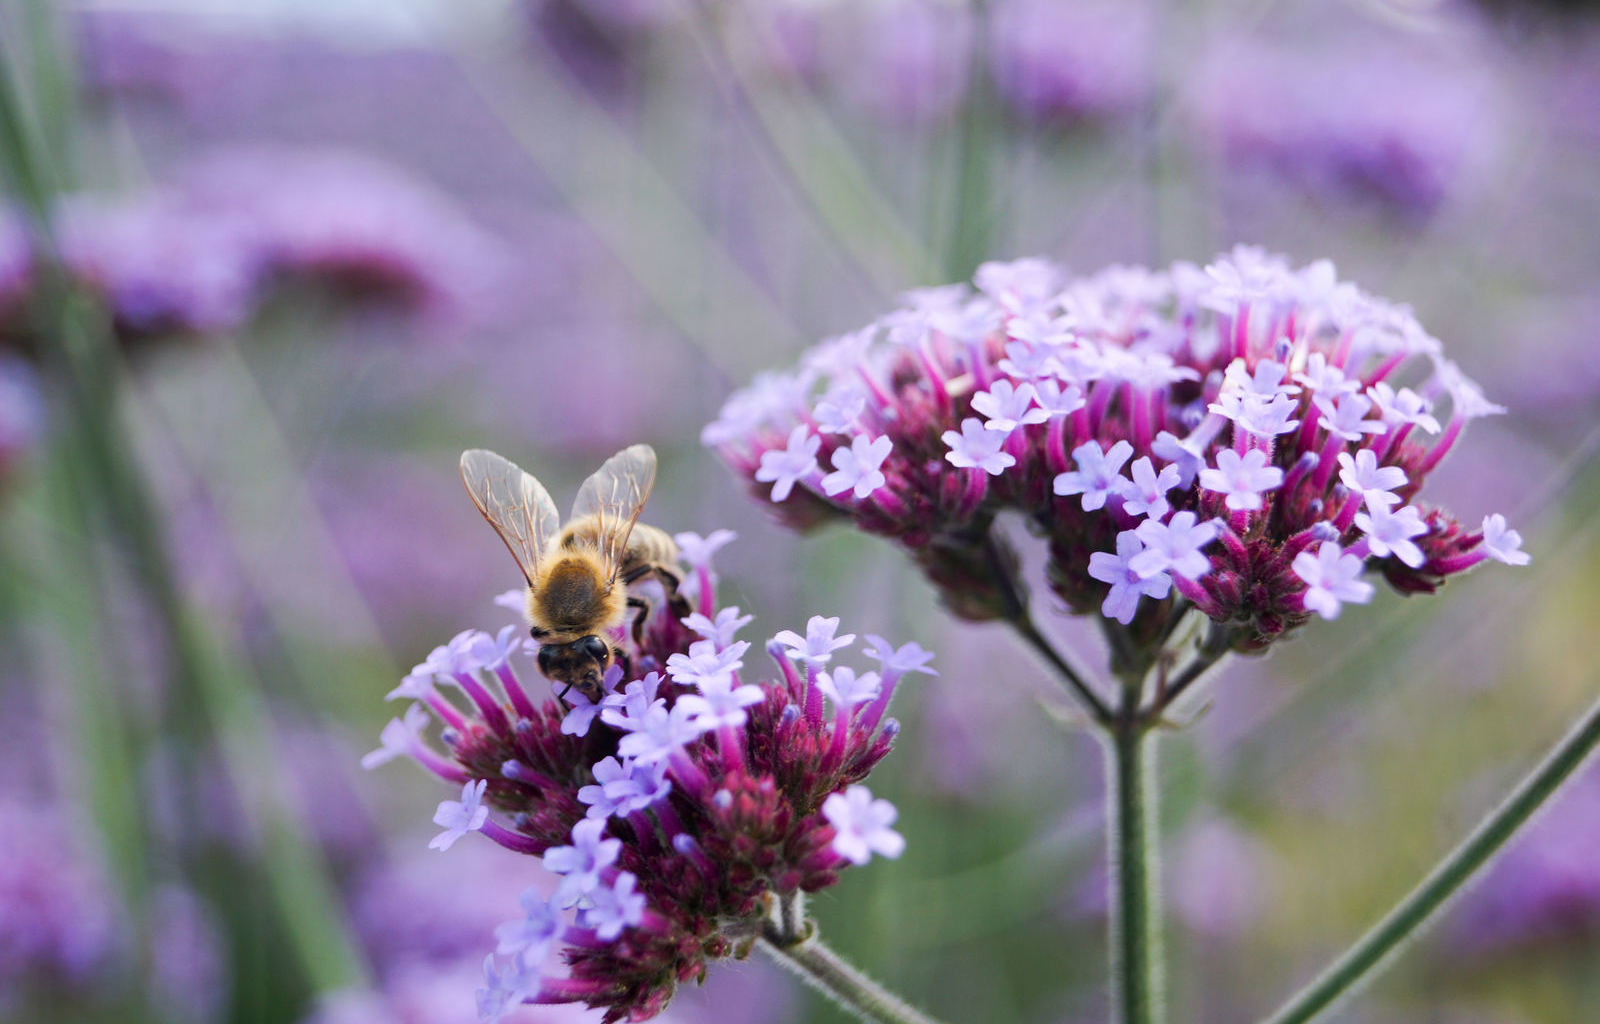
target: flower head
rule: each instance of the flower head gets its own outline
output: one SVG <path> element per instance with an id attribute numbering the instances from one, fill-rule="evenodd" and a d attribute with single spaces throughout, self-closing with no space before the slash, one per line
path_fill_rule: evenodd
<path id="1" fill-rule="evenodd" d="M 1426 591 L 1484 559 L 1519 553 L 1505 532 L 1464 530 L 1447 512 L 1419 504 L 1428 476 L 1473 419 L 1498 412 L 1406 309 L 1341 280 L 1326 259 L 1301 268 L 1256 247 L 1240 246 L 1201 268 L 1183 262 L 1157 271 L 1121 266 L 1076 279 L 1039 260 L 985 264 L 975 278 L 978 295 L 960 287 L 925 291 L 856 334 L 849 350 L 791 375 L 782 404 L 763 400 L 760 423 L 716 432 L 708 440 L 733 469 L 752 483 L 768 452 L 785 450 L 794 427 L 811 422 L 825 397 L 852 388 L 866 398 L 845 434 L 823 436 L 817 460 L 837 467 L 834 481 L 800 479 L 777 509 L 784 522 L 803 529 L 840 519 L 902 545 L 957 615 L 978 620 L 1016 615 L 1017 580 L 1000 513 L 1018 514 L 1049 544 L 1048 583 L 1075 612 L 1100 611 L 1131 632 L 1130 646 L 1156 641 L 1172 611 L 1193 607 L 1210 617 L 1233 650 L 1256 651 L 1309 620 L 1323 600 L 1291 565 L 1326 541 L 1405 592 Z M 730 397 L 721 424 L 772 388 L 759 383 Z"/>
<path id="2" fill-rule="evenodd" d="M 637 639 L 627 632 L 614 638 L 622 651 L 600 703 L 583 707 L 583 729 L 568 728 L 584 699 L 573 692 L 561 703 L 534 704 L 518 675 L 528 670 L 529 653 L 507 644 L 506 659 L 458 659 L 483 633 L 441 647 L 429 665 L 447 667 L 472 711 L 430 690 L 400 720 L 387 727 L 377 761 L 405 754 L 463 791 L 439 807 L 440 849 L 475 830 L 512 854 L 535 857 L 561 880 L 549 899 L 532 890 L 522 895 L 522 915 L 497 929 L 477 1001 L 487 1020 L 525 1003 L 587 1002 L 611 1021 L 647 1019 L 664 1009 L 679 983 L 701 977 L 711 962 L 738 955 L 765 922 L 773 899 L 825 888 L 872 853 L 894 856 L 902 846 L 888 802 L 872 799 L 858 784 L 888 752 L 899 726 L 883 715 L 900 677 L 928 669 L 926 651 L 873 638 L 871 652 L 882 672 L 839 663 L 856 637 L 839 633 L 839 618 L 815 616 L 802 635 L 785 630 L 764 645 L 777 661 L 764 680 L 746 671 L 747 645 L 732 636 L 749 618 L 734 608 L 676 620 L 666 615 L 648 615 Z M 715 588 L 705 543 L 685 555 Z M 428 712 L 448 721 L 435 741 L 422 737 Z M 547 967 L 557 953 L 565 969 Z"/>

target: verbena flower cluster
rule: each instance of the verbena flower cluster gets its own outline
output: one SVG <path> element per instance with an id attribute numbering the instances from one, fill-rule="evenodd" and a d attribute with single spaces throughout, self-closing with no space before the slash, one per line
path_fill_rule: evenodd
<path id="1" fill-rule="evenodd" d="M 892 828 L 896 810 L 859 784 L 891 747 L 899 726 L 885 711 L 900 678 L 926 668 L 931 656 L 914 643 L 897 649 L 879 637 L 866 638 L 879 669 L 861 672 L 839 662 L 856 637 L 837 633 L 838 619 L 813 617 L 804 634 L 780 631 L 765 644 L 776 665 L 773 679 L 752 683 L 744 661 L 751 644 L 734 637 L 752 618 L 716 604 L 710 554 L 733 535 L 722 530 L 708 538 L 679 534 L 698 609 L 681 621 L 653 612 L 636 646 L 624 629 L 612 634 L 626 658 L 609 672 L 598 704 L 575 692 L 536 705 L 516 666 L 533 648 L 509 625 L 494 634 L 469 629 L 433 651 L 390 696 L 415 702 L 383 730 L 382 745 L 363 762 L 370 768 L 404 754 L 461 790 L 460 799 L 440 803 L 434 822 L 444 829 L 430 844 L 442 850 L 477 831 L 510 850 L 536 857 L 561 880 L 552 894 L 532 887 L 521 895 L 525 916 L 498 928 L 499 947 L 485 961 L 485 987 L 478 993 L 479 1016 L 491 1021 L 519 1003 L 582 1003 L 605 1010 L 605 1021 L 649 1019 L 666 1006 L 679 982 L 702 978 L 709 959 L 745 955 L 774 912 L 774 902 L 829 887 L 846 865 L 899 854 L 904 842 Z M 431 716 L 443 724 L 436 745 L 422 736 Z M 558 949 L 565 974 L 549 967 Z M 520 608 L 520 591 L 502 602 Z"/>
<path id="2" fill-rule="evenodd" d="M 1098 609 L 1138 643 L 1161 637 L 1177 611 L 1196 607 L 1218 624 L 1233 650 L 1258 650 L 1316 614 L 1333 619 L 1345 603 L 1370 601 L 1375 573 L 1403 592 L 1427 591 L 1488 557 L 1521 565 L 1520 537 L 1496 514 L 1474 529 L 1419 499 L 1424 482 L 1472 419 L 1499 412 L 1406 309 L 1340 280 L 1327 260 L 1296 269 L 1281 258 L 1243 245 L 1204 268 L 1181 262 L 1162 272 L 1120 265 L 1076 280 L 1043 259 L 984 264 L 975 274 L 976 295 L 963 285 L 921 290 L 868 327 L 816 345 L 791 372 L 765 374 L 731 397 L 702 437 L 797 529 L 841 519 L 900 543 L 939 587 L 953 612 L 974 619 L 1008 617 L 1019 610 L 1013 559 L 992 530 L 997 514 L 1014 509 L 1049 543 L 1049 578 L 1053 591 L 1076 613 Z"/>

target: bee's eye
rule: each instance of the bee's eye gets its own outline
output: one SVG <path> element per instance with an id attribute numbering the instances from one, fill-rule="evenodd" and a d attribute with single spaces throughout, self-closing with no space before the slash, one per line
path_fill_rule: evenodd
<path id="1" fill-rule="evenodd" d="M 552 656 L 556 653 L 553 647 L 543 646 L 539 648 L 536 656 L 536 660 L 541 672 L 547 675 L 550 673 Z"/>
<path id="2" fill-rule="evenodd" d="M 600 637 L 591 635 L 583 638 L 579 642 L 581 651 L 595 661 L 603 665 L 609 661 L 610 648 Z"/>
<path id="3" fill-rule="evenodd" d="M 533 639 L 542 641 L 550 635 L 548 631 L 536 625 L 529 628 L 530 635 Z"/>

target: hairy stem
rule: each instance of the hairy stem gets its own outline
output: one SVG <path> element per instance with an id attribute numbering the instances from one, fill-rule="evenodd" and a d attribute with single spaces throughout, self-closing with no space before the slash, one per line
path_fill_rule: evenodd
<path id="1" fill-rule="evenodd" d="M 1162 1019 L 1162 951 L 1158 887 L 1160 869 L 1156 819 L 1157 793 L 1155 783 L 1156 737 L 1137 716 L 1138 692 L 1129 687 L 1118 719 L 1107 729 L 1108 861 L 1111 871 L 1110 960 L 1114 1017 L 1121 1024 L 1154 1024 Z"/>
<path id="2" fill-rule="evenodd" d="M 1037 652 L 1046 660 L 1083 706 L 1097 725 L 1105 726 L 1111 722 L 1113 716 L 1108 706 L 1089 684 L 1081 671 L 1040 632 L 1025 609 L 1009 620 L 1018 634 Z"/>
<path id="3" fill-rule="evenodd" d="M 1551 752 L 1490 815 L 1410 893 L 1318 977 L 1294 995 L 1269 1018 L 1266 1024 L 1296 1024 L 1314 1019 L 1362 986 L 1398 952 L 1400 945 L 1413 935 L 1519 831 L 1554 792 L 1600 746 L 1600 701 L 1596 702 Z"/>
<path id="4" fill-rule="evenodd" d="M 808 927 L 798 940 L 787 939 L 775 929 L 769 928 L 760 944 L 773 958 L 860 1020 L 877 1024 L 938 1024 L 937 1020 L 917 1010 L 841 958 L 818 939 L 814 923 L 807 922 Z"/>

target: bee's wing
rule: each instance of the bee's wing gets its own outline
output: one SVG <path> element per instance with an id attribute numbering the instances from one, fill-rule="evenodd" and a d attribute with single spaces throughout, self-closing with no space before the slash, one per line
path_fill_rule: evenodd
<path id="1" fill-rule="evenodd" d="M 538 480 L 498 454 L 484 449 L 472 449 L 462 453 L 460 463 L 462 479 L 476 506 L 506 544 L 530 584 L 536 577 L 536 570 L 547 545 L 560 530 L 559 514 L 548 492 Z"/>
<path id="2" fill-rule="evenodd" d="M 608 459 L 580 488 L 572 512 L 573 519 L 593 515 L 599 520 L 597 534 L 601 554 L 608 567 L 610 580 L 615 583 L 627 548 L 631 532 L 652 490 L 656 472 L 656 456 L 650 445 L 638 444 L 625 449 Z"/>

